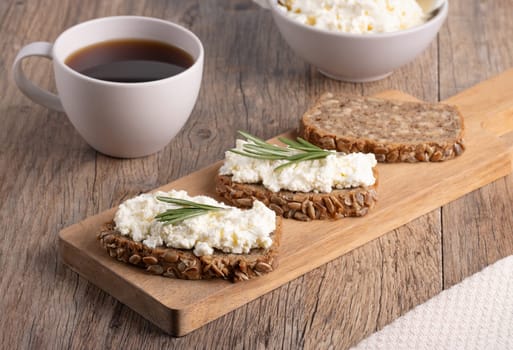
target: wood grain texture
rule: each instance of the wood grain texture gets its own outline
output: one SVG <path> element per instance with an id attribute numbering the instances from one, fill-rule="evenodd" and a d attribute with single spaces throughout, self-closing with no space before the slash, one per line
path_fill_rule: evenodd
<path id="1" fill-rule="evenodd" d="M 499 136 L 485 131 L 479 122 L 481 115 L 473 115 L 472 110 L 480 110 L 485 116 L 493 106 L 486 107 L 473 97 L 472 90 L 463 92 L 450 100 L 460 102 L 459 106 L 463 115 L 469 116 L 466 131 L 466 151 L 454 160 L 439 163 L 403 164 L 378 164 L 379 182 L 378 191 L 380 199 L 378 205 L 362 218 L 346 218 L 342 220 L 314 220 L 307 223 L 294 220 L 283 220 L 278 269 L 274 273 L 244 283 L 229 284 L 218 281 L 187 281 L 156 278 L 143 273 L 139 270 L 111 259 L 98 243 L 96 237 L 100 227 L 113 219 L 114 210 L 108 210 L 63 230 L 59 234 L 60 251 L 64 262 L 80 274 L 172 335 L 182 336 L 212 320 L 322 265 L 399 227 L 444 204 L 510 173 L 512 169 L 512 145 L 505 146 Z M 165 185 L 159 190 L 183 189 L 193 195 L 204 194 L 216 197 L 214 181 L 220 162 Z M 513 100 L 513 90 L 505 88 L 513 78 L 513 70 L 504 73 L 492 81 L 481 84 L 480 91 L 501 100 Z M 396 91 L 386 92 L 378 94 L 382 97 L 411 100 L 409 96 Z"/>
<path id="2" fill-rule="evenodd" d="M 440 66 L 439 86 L 441 99 L 446 98 L 455 92 L 475 84 L 513 66 L 513 51 L 510 35 L 513 29 L 506 23 L 513 8 L 510 0 L 491 1 L 475 1 L 471 4 L 459 1 L 451 1 L 451 8 L 447 23 L 443 28 L 439 36 Z M 510 175 L 445 206 L 442 211 L 443 235 L 444 288 L 447 288 L 496 261 L 513 253 L 513 219 L 511 214 L 513 210 L 513 176 Z M 513 101 L 507 101 L 511 104 L 501 116 L 509 116 L 509 121 L 513 115 Z M 487 103 L 505 108 L 495 101 L 491 96 Z M 480 98 L 480 92 L 476 90 L 475 98 Z"/>
<path id="3" fill-rule="evenodd" d="M 0 264 L 2 268 L 0 310 L 0 348 L 181 348 L 314 348 L 320 343 L 340 349 L 346 348 L 439 291 L 497 258 L 511 253 L 511 176 L 394 231 L 284 286 L 182 338 L 170 338 L 134 312 L 63 266 L 57 256 L 57 233 L 60 229 L 110 207 L 128 197 L 161 185 L 222 158 L 224 150 L 231 145 L 236 129 L 245 129 L 264 138 L 296 127 L 297 118 L 316 96 L 327 89 L 368 94 L 390 88 L 399 89 L 428 101 L 446 98 L 513 65 L 513 54 L 509 39 L 513 26 L 509 18 L 512 3 L 508 0 L 481 1 L 452 0 L 449 18 L 435 43 L 419 58 L 383 81 L 364 85 L 341 83 L 325 78 L 293 54 L 277 33 L 269 14 L 247 1 L 93 0 L 79 3 L 70 0 L 50 1 L 0 0 L 0 220 L 4 229 L 0 249 Z M 187 125 L 163 152 L 144 159 L 121 161 L 98 155 L 85 144 L 64 117 L 34 104 L 19 93 L 10 78 L 9 69 L 18 50 L 31 41 L 52 40 L 67 27 L 90 18 L 120 14 L 133 14 L 160 17 L 186 25 L 199 35 L 207 52 L 204 78 L 198 102 Z M 28 75 L 43 86 L 53 87 L 49 62 L 32 58 L 25 65 Z M 342 295 L 336 301 L 328 295 L 330 290 Z M 348 273 L 343 279 L 337 271 L 339 265 Z"/>

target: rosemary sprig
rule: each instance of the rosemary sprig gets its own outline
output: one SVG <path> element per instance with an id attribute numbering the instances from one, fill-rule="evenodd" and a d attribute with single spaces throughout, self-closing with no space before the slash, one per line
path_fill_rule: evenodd
<path id="1" fill-rule="evenodd" d="M 174 224 L 179 223 L 187 219 L 198 216 L 203 215 L 211 211 L 215 211 L 224 209 L 228 208 L 219 207 L 205 204 L 202 204 L 191 201 L 169 197 L 157 196 L 157 200 L 168 203 L 174 204 L 180 206 L 180 208 L 173 209 L 169 209 L 162 213 L 155 216 L 155 219 L 160 222 L 162 222 L 166 225 Z"/>
<path id="2" fill-rule="evenodd" d="M 241 135 L 251 142 L 244 144 L 242 151 L 235 149 L 229 150 L 232 152 L 244 156 L 264 160 L 286 160 L 287 162 L 275 168 L 275 171 L 299 162 L 310 160 L 322 159 L 333 153 L 312 144 L 300 137 L 298 137 L 294 140 L 283 138 L 278 139 L 288 147 L 284 147 L 271 144 L 257 137 L 242 131 L 238 131 L 240 135 Z"/>

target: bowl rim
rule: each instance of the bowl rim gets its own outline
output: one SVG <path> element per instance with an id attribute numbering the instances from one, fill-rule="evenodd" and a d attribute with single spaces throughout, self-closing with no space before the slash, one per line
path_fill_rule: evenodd
<path id="1" fill-rule="evenodd" d="M 365 38 L 373 40 L 400 36 L 422 31 L 428 27 L 434 25 L 445 18 L 448 12 L 449 2 L 446 0 L 442 6 L 435 15 L 425 22 L 419 25 L 403 30 L 399 30 L 391 32 L 375 33 L 368 33 L 364 34 L 333 31 L 310 26 L 288 17 L 279 7 L 277 0 L 268 0 L 272 13 L 280 17 L 289 23 L 301 28 L 328 35 L 337 37 L 354 38 Z"/>

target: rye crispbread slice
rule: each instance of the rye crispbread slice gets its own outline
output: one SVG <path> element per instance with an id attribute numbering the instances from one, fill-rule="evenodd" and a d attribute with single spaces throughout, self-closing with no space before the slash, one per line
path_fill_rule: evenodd
<path id="1" fill-rule="evenodd" d="M 374 167 L 375 184 L 371 186 L 346 189 L 334 189 L 329 193 L 301 192 L 285 191 L 273 192 L 259 184 L 250 184 L 234 182 L 231 175 L 216 175 L 216 192 L 229 204 L 242 208 L 251 208 L 255 199 L 262 202 L 271 209 L 279 216 L 304 221 L 320 219 L 336 219 L 348 216 L 356 217 L 365 215 L 375 204 L 377 200 L 378 172 Z"/>
<path id="2" fill-rule="evenodd" d="M 199 257 L 193 254 L 193 250 L 177 249 L 163 246 L 154 248 L 150 248 L 141 242 L 137 242 L 126 236 L 121 235 L 116 229 L 113 222 L 108 223 L 103 226 L 97 236 L 101 246 L 107 250 L 110 256 L 122 262 L 146 269 L 149 273 L 166 277 L 193 280 L 220 278 L 235 282 L 248 280 L 273 271 L 278 265 L 277 257 L 282 233 L 282 226 L 281 217 L 276 217 L 276 229 L 271 235 L 273 242 L 270 248 L 253 249 L 247 254 L 235 254 L 214 250 L 214 254 Z"/>
<path id="3" fill-rule="evenodd" d="M 301 120 L 300 133 L 306 140 L 323 148 L 349 153 L 354 152 L 374 153 L 378 162 L 437 162 L 451 159 L 461 154 L 465 149 L 463 137 L 464 133 L 464 121 L 462 115 L 455 106 L 440 104 L 413 102 L 408 102 L 330 93 L 325 93 L 316 101 L 315 105 L 304 114 Z"/>

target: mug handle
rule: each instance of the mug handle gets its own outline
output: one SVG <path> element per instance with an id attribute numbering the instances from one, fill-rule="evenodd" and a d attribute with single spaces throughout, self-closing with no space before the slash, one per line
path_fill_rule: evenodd
<path id="1" fill-rule="evenodd" d="M 52 51 L 53 47 L 53 44 L 48 42 L 33 42 L 23 47 L 19 52 L 14 61 L 12 69 L 13 73 L 13 77 L 16 84 L 21 91 L 23 93 L 33 101 L 50 109 L 58 111 L 63 111 L 63 106 L 58 96 L 37 86 L 25 76 L 25 74 L 22 68 L 22 62 L 26 57 L 37 56 L 45 57 L 51 60 L 53 59 Z"/>

